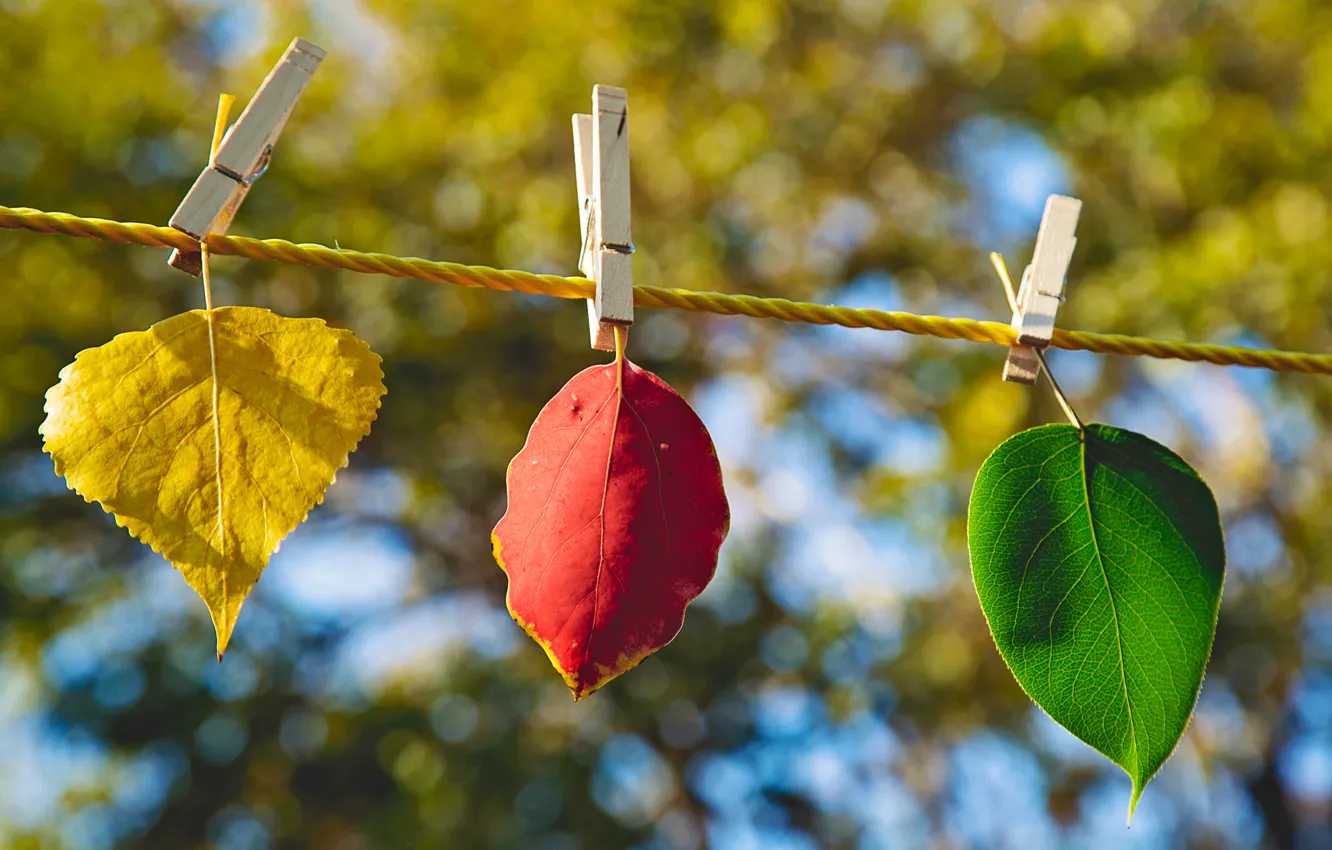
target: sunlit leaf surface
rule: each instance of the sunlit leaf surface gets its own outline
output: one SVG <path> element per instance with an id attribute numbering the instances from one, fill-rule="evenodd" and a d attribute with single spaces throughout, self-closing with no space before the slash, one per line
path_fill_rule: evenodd
<path id="1" fill-rule="evenodd" d="M 378 357 L 348 331 L 331 329 L 322 320 L 284 318 L 262 309 L 239 307 L 213 311 L 217 382 L 213 375 L 207 312 L 191 311 L 160 322 L 144 332 L 122 334 L 103 346 L 81 352 L 47 395 L 47 418 L 40 429 L 59 474 L 84 498 L 101 504 L 129 532 L 168 558 L 207 603 L 216 629 L 219 655 L 225 649 L 243 601 L 281 541 L 317 503 L 375 417 L 384 390 Z"/>
<path id="2" fill-rule="evenodd" d="M 1215 631 L 1226 559 L 1215 501 L 1199 475 L 1170 450 L 1140 435 L 1103 425 L 1089 425 L 1083 435 L 1071 425 L 1048 425 L 1025 431 L 1002 444 L 980 468 L 971 498 L 968 534 L 975 585 L 997 646 L 1022 687 L 1054 719 L 1123 768 L 1133 780 L 1130 816 L 1144 787 L 1177 746 L 1195 704 Z"/>
<path id="3" fill-rule="evenodd" d="M 541 410 L 524 447 L 508 468 L 509 508 L 492 535 L 495 557 L 510 578 L 508 602 L 512 615 L 544 649 L 577 698 L 584 697 L 673 639 L 681 627 L 686 606 L 704 589 L 716 569 L 718 551 L 729 527 L 729 511 L 722 485 L 719 463 L 707 430 L 687 403 L 659 378 L 622 358 L 607 366 L 590 367 L 576 376 Z"/>

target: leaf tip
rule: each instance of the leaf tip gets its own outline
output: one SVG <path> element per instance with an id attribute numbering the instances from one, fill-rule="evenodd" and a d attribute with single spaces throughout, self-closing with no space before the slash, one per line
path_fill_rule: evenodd
<path id="1" fill-rule="evenodd" d="M 566 682 L 573 695 L 575 703 L 579 702 L 589 697 L 616 676 L 603 676 L 592 680 L 575 673 L 565 676 Z"/>
<path id="2" fill-rule="evenodd" d="M 234 627 L 238 610 L 228 610 L 225 605 L 216 607 L 210 603 L 208 606 L 215 629 L 216 637 L 216 650 L 219 663 L 221 662 L 229 643 Z"/>
<path id="3" fill-rule="evenodd" d="M 1134 779 L 1132 793 L 1128 808 L 1126 823 L 1126 828 L 1131 827 L 1133 816 L 1142 793 L 1145 787 L 1145 783 L 1141 783 L 1136 779 Z"/>

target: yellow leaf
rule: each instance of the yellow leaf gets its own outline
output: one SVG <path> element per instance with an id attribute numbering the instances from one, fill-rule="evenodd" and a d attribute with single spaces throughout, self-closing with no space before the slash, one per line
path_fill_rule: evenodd
<path id="1" fill-rule="evenodd" d="M 40 429 L 57 471 L 77 493 L 113 514 L 118 524 L 170 560 L 208 605 L 216 630 L 219 657 L 227 645 L 241 605 L 281 540 L 307 517 L 374 420 L 384 389 L 379 357 L 349 331 L 330 328 L 320 319 L 288 319 L 259 308 L 231 307 L 214 309 L 211 354 L 208 312 L 196 310 L 169 318 L 142 332 L 121 334 L 103 346 L 81 352 L 47 394 L 47 417 Z"/>

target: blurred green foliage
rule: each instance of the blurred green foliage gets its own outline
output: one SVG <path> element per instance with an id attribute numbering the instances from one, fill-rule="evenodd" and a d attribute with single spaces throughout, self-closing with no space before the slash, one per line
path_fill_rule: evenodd
<path id="1" fill-rule="evenodd" d="M 1036 714 L 995 653 L 968 577 L 963 517 L 973 474 L 989 451 L 1018 428 L 1060 417 L 1048 395 L 1000 383 L 1001 348 L 643 310 L 630 342 L 632 355 L 696 400 L 718 439 L 736 520 L 717 587 L 693 609 L 674 644 L 588 701 L 574 706 L 540 650 L 509 623 L 490 629 L 505 590 L 487 536 L 503 509 L 504 472 L 542 403 L 589 362 L 582 304 L 217 257 L 216 299 L 349 326 L 384 358 L 389 394 L 373 431 L 309 524 L 277 559 L 239 620 L 234 653 L 217 666 L 203 605 L 180 595 L 181 578 L 54 479 L 37 437 L 44 391 L 79 350 L 203 303 L 197 282 L 166 267 L 166 252 L 22 233 L 0 233 L 0 747 L 0 835 L 8 847 L 599 848 L 603 847 L 1326 846 L 1332 842 L 1332 617 L 1326 380 L 1055 354 L 1082 417 L 1145 431 L 1176 449 L 1208 479 L 1222 508 L 1232 562 L 1200 712 L 1125 834 L 1127 783 Z M 0 203 L 133 221 L 165 222 L 204 162 L 218 91 L 248 98 L 292 35 L 331 50 L 231 232 L 537 271 L 573 272 L 579 242 L 568 114 L 585 110 L 595 81 L 629 89 L 637 282 L 1005 319 L 986 251 L 1027 257 L 1045 192 L 1066 190 L 1085 201 L 1062 326 L 1202 341 L 1240 341 L 1330 351 L 1327 208 L 1332 179 L 1332 9 L 1301 0 L 1168 3 L 1157 0 L 834 0 L 689 2 L 286 2 L 0 0 Z M 407 554 L 409 581 L 373 613 L 315 613 L 277 577 L 320 540 L 388 534 Z M 350 551 L 318 551 L 333 581 L 373 586 L 376 563 Z"/>

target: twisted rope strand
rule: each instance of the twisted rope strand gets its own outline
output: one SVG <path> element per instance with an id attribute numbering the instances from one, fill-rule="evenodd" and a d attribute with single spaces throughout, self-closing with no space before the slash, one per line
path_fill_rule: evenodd
<path id="1" fill-rule="evenodd" d="M 207 241 L 210 253 L 443 283 L 573 299 L 588 299 L 595 295 L 595 283 L 583 278 L 531 273 L 332 248 L 315 244 L 297 244 L 283 240 L 211 235 Z M 1010 345 L 1016 340 L 1012 328 L 1005 323 L 823 305 L 781 299 L 636 285 L 634 301 L 636 305 L 813 324 L 896 331 L 917 335 Z M 1332 374 L 1332 355 L 1165 341 L 1148 338 L 1055 329 L 1051 346 L 1062 349 L 1316 374 Z M 0 227 L 138 245 L 196 250 L 196 240 L 172 228 L 0 206 Z"/>

